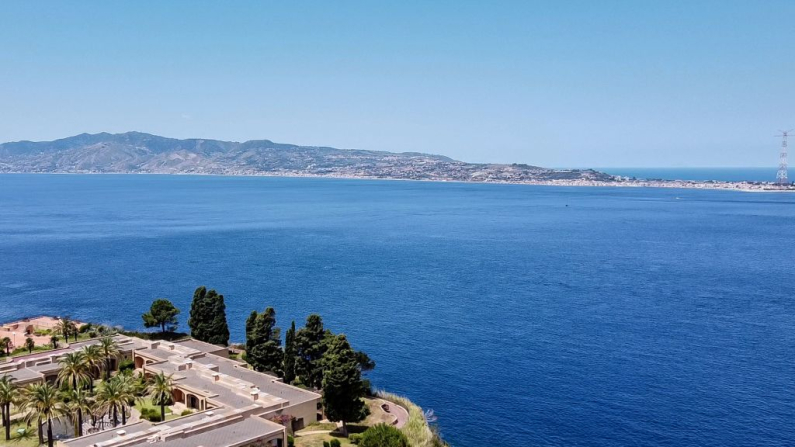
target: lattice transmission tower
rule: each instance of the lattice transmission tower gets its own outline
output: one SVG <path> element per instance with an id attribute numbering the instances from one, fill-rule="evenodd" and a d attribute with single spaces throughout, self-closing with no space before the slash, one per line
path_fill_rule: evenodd
<path id="1" fill-rule="evenodd" d="M 780 152 L 780 156 L 779 165 L 776 177 L 776 183 L 780 185 L 785 185 L 789 183 L 788 178 L 788 163 L 787 159 L 788 155 L 787 140 L 789 132 L 792 132 L 792 129 L 787 131 L 780 131 L 781 133 L 778 137 L 782 137 L 782 143 Z"/>

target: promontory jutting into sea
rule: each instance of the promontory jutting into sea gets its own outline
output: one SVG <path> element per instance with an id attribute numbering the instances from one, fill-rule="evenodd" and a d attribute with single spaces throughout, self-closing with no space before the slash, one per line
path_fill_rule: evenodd
<path id="1" fill-rule="evenodd" d="M 0 447 L 680 447 L 795 447 L 795 230 L 795 185 L 789 172 L 789 139 L 793 134 L 795 2 L 643 2 L 482 2 L 190 2 L 7 1 L 0 14 Z"/>

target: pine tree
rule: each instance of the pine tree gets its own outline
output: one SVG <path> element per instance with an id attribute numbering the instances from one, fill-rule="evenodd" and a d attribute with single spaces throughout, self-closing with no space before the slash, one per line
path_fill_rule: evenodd
<path id="1" fill-rule="evenodd" d="M 224 297 L 213 290 L 208 290 L 203 285 L 195 290 L 190 312 L 190 317 L 188 323 L 191 330 L 191 336 L 198 340 L 217 345 L 228 345 L 229 337 L 229 331 L 226 318 Z"/>
<path id="2" fill-rule="evenodd" d="M 316 314 L 312 314 L 307 319 L 305 327 L 300 329 L 296 334 L 295 339 L 296 359 L 295 370 L 296 374 L 304 385 L 319 388 L 322 386 L 323 373 L 323 367 L 321 361 L 326 350 L 326 345 L 325 341 L 326 335 L 323 326 L 322 318 Z"/>
<path id="3" fill-rule="evenodd" d="M 149 328 L 154 327 L 159 327 L 163 333 L 167 332 L 172 332 L 176 330 L 178 324 L 178 320 L 176 316 L 180 313 L 179 309 L 174 306 L 168 299 L 157 299 L 152 304 L 149 312 L 142 315 L 145 327 Z"/>
<path id="4" fill-rule="evenodd" d="M 293 319 L 290 329 L 286 332 L 285 342 L 283 368 L 283 377 L 285 383 L 291 383 L 295 380 L 296 354 L 295 340 L 296 334 L 295 322 Z"/>
<path id="5" fill-rule="evenodd" d="M 281 347 L 280 330 L 275 327 L 276 321 L 276 311 L 269 306 L 264 312 L 257 314 L 253 312 L 247 321 L 246 359 L 257 371 L 274 373 L 280 376 L 282 375 L 283 352 Z"/>
<path id="6" fill-rule="evenodd" d="M 327 418 L 331 421 L 341 421 L 343 435 L 347 432 L 347 423 L 361 421 L 366 415 L 365 410 L 366 406 L 362 398 L 365 392 L 362 382 L 358 359 L 344 335 L 338 335 L 328 340 L 328 349 L 323 359 L 324 372 L 322 381 L 323 397 L 323 404 Z"/>

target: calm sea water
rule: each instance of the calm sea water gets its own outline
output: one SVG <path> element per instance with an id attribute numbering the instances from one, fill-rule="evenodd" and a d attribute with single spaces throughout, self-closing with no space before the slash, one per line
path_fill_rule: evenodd
<path id="1" fill-rule="evenodd" d="M 704 181 L 708 180 L 729 181 L 763 181 L 774 182 L 776 178 L 777 167 L 773 166 L 769 168 L 604 168 L 599 170 L 615 175 L 648 179 L 685 180 L 689 180 Z"/>
<path id="2" fill-rule="evenodd" d="M 225 293 L 233 339 L 242 340 L 245 317 L 251 310 L 275 306 L 282 327 L 318 311 L 333 330 L 347 333 L 355 346 L 366 351 L 379 362 L 371 377 L 377 385 L 408 396 L 438 413 L 441 430 L 454 445 L 707 446 L 795 446 L 795 290 L 793 286 L 795 201 L 794 195 L 716 191 L 550 187 L 301 179 L 152 176 L 5 175 L 0 180 L 0 321 L 42 312 L 140 328 L 140 315 L 156 297 L 168 297 L 182 309 L 183 328 L 193 289 L 201 283 Z"/>

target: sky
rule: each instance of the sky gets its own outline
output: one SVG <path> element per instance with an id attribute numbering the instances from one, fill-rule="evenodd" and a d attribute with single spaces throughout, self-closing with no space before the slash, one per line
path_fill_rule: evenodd
<path id="1" fill-rule="evenodd" d="M 795 127 L 795 1 L 500 1 L 437 1 L 361 2 L 343 1 L 228 2 L 172 1 L 0 2 L 0 141 L 50 140 L 82 133 L 139 131 L 177 138 L 209 138 L 238 141 L 261 139 L 298 144 L 395 151 L 416 151 L 442 154 L 469 162 L 515 162 L 554 167 L 776 167 L 780 141 L 774 137 L 779 129 Z"/>

